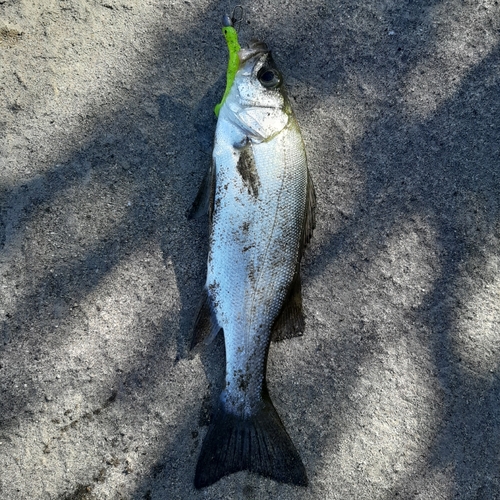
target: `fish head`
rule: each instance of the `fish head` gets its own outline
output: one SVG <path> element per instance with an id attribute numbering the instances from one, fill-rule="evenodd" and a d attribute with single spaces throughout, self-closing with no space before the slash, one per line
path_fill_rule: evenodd
<path id="1" fill-rule="evenodd" d="M 265 43 L 258 41 L 254 41 L 247 47 L 238 51 L 239 65 L 231 91 L 226 102 L 226 115 L 233 124 L 241 128 L 245 135 L 255 142 L 270 140 L 286 127 L 291 117 L 292 113 L 283 84 L 283 77 L 274 62 L 270 51 Z"/>

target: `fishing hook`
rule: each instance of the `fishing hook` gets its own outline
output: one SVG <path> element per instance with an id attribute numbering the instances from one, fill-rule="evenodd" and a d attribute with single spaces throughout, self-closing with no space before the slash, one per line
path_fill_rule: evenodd
<path id="1" fill-rule="evenodd" d="M 233 26 L 238 33 L 240 28 L 244 17 L 244 9 L 242 5 L 236 5 L 233 9 L 231 16 L 226 13 L 223 17 L 223 26 Z"/>

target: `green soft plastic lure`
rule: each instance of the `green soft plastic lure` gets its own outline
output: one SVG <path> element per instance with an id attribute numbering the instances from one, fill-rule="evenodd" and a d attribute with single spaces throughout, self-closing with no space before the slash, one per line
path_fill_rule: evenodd
<path id="1" fill-rule="evenodd" d="M 233 25 L 233 20 L 226 14 L 223 19 L 223 25 L 222 32 L 226 40 L 229 53 L 228 66 L 226 76 L 226 88 L 221 102 L 215 106 L 214 111 L 217 117 L 219 116 L 219 112 L 229 93 L 239 66 L 239 62 L 238 53 L 241 48 L 238 41 L 238 34 Z"/>

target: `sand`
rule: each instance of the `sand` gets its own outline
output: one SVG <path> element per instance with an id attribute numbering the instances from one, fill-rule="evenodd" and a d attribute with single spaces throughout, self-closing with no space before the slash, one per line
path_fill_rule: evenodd
<path id="1" fill-rule="evenodd" d="M 207 220 L 187 221 L 185 214 L 210 163 L 215 120 L 212 108 L 222 96 L 227 53 L 219 27 L 228 2 L 145 0 L 0 0 L 0 498 L 8 500 L 159 499 L 500 499 L 500 7 L 497 1 L 375 1 L 243 2 L 246 20 L 239 31 L 242 43 L 258 36 L 268 43 L 283 74 L 304 138 L 318 199 L 317 227 L 302 266 L 306 331 L 302 337 L 271 345 L 268 366 L 269 392 L 309 472 L 308 489 L 280 484 L 242 471 L 198 492 L 192 485 L 196 461 L 223 375 L 223 339 L 189 354 L 190 330 L 202 293 L 207 249 Z"/>

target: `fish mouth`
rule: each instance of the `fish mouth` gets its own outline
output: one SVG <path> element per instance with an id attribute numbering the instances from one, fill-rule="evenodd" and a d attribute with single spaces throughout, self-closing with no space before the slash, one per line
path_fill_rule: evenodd
<path id="1" fill-rule="evenodd" d="M 264 42 L 257 40 L 253 40 L 247 47 L 243 48 L 238 52 L 238 56 L 241 64 L 242 64 L 258 55 L 263 54 L 271 52 Z"/>

